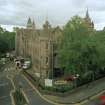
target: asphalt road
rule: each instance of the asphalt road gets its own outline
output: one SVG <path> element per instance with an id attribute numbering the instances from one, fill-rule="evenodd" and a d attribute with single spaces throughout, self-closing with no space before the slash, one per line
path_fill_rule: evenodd
<path id="1" fill-rule="evenodd" d="M 6 76 L 10 77 L 14 77 L 14 83 L 16 88 L 21 87 L 23 88 L 23 90 L 27 97 L 29 101 L 29 105 L 52 105 L 48 103 L 41 98 L 32 88 L 29 84 L 24 78 L 24 77 L 20 75 L 22 74 L 18 72 L 20 71 L 15 70 L 14 64 L 12 63 L 11 63 L 6 66 L 5 67 L 3 71 L 0 71 L 0 105 L 12 105 L 11 101 L 10 92 L 12 89 L 13 91 L 13 87 L 10 80 L 6 78 L 8 77 Z"/>
<path id="2" fill-rule="evenodd" d="M 33 90 L 33 89 L 26 80 L 21 74 L 21 71 L 19 74 L 19 71 L 15 70 L 14 65 L 15 64 L 11 64 L 9 65 L 8 65 L 6 69 L 5 69 L 1 72 L 0 73 L 0 105 L 11 105 L 11 101 L 10 92 L 13 88 L 10 80 L 8 78 L 7 80 L 7 75 L 11 77 L 12 75 L 14 78 L 14 83 L 16 88 L 20 87 L 24 89 L 23 90 L 27 97 L 29 101 L 29 105 L 53 105 L 49 103 L 48 103 L 39 96 L 35 90 Z M 97 98 L 93 100 L 90 100 L 86 103 L 83 105 L 101 105 L 99 104 L 100 102 L 98 98 Z"/>
<path id="3" fill-rule="evenodd" d="M 12 83 L 11 83 L 10 79 L 7 78 L 7 76 L 11 76 L 11 75 L 15 76 L 17 74 L 16 70 L 15 70 L 13 65 L 15 64 L 11 63 L 7 63 L 7 65 L 6 63 L 1 71 L 0 69 L 0 105 L 12 105 L 12 103 L 10 93 L 13 89 Z"/>
<path id="4" fill-rule="evenodd" d="M 11 105 L 11 101 L 10 92 L 13 88 L 11 83 L 10 80 L 9 80 L 5 77 L 0 77 L 0 105 Z"/>
<path id="5" fill-rule="evenodd" d="M 93 99 L 95 100 L 90 100 L 86 103 L 83 105 L 100 105 L 99 100 L 97 99 Z"/>
<path id="6" fill-rule="evenodd" d="M 16 75 L 18 76 L 15 76 L 14 81 L 16 87 L 21 86 L 19 87 L 23 88 L 24 92 L 26 95 L 29 101 L 29 105 L 53 105 L 49 103 L 48 103 L 41 98 L 37 93 L 37 91 L 36 93 L 34 89 L 33 91 L 33 89 L 29 84 L 24 78 L 24 77 L 20 75 Z"/>
<path id="7" fill-rule="evenodd" d="M 103 105 L 101 100 L 100 99 L 101 96 L 105 96 L 105 93 L 104 93 L 100 95 L 96 98 L 92 100 L 90 100 L 86 103 L 83 105 Z M 104 102 L 105 102 L 105 101 L 104 100 Z"/>

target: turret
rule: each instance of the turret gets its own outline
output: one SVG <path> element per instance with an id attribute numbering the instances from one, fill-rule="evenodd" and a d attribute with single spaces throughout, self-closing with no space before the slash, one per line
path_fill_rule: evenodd
<path id="1" fill-rule="evenodd" d="M 33 19 L 32 28 L 35 29 L 35 23 Z"/>
<path id="2" fill-rule="evenodd" d="M 27 23 L 27 28 L 32 28 L 32 22 L 30 16 Z"/>
<path id="3" fill-rule="evenodd" d="M 94 28 L 94 24 L 89 15 L 88 9 L 87 8 L 86 14 L 84 19 L 89 28 L 95 29 Z"/>
<path id="4" fill-rule="evenodd" d="M 85 19 L 86 21 L 91 22 L 91 21 L 88 10 L 87 8 Z"/>
<path id="5" fill-rule="evenodd" d="M 94 22 L 92 20 L 92 24 L 91 22 L 92 25 L 93 30 L 94 28 Z"/>
<path id="6" fill-rule="evenodd" d="M 89 15 L 88 9 L 87 9 L 85 18 L 89 19 L 90 18 Z"/>
<path id="7" fill-rule="evenodd" d="M 50 29 L 51 27 L 51 26 L 48 21 L 49 20 L 46 20 L 44 25 L 43 26 L 44 29 Z"/>

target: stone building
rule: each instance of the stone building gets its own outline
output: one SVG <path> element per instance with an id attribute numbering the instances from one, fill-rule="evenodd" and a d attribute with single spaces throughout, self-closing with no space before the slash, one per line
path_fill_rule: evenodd
<path id="1" fill-rule="evenodd" d="M 16 54 L 17 56 L 21 56 L 25 58 L 30 58 L 32 61 L 32 68 L 33 72 L 37 77 L 44 78 L 51 78 L 53 75 L 54 70 L 56 70 L 60 67 L 57 67 L 57 61 L 56 54 L 57 56 L 57 51 L 56 49 L 58 44 L 62 38 L 62 31 L 59 26 L 52 28 L 48 21 L 46 20 L 43 26 L 43 29 L 37 29 L 33 20 L 33 23 L 29 17 L 27 24 L 27 27 L 23 29 L 24 28 L 18 29 L 17 28 L 16 37 Z M 89 27 L 89 28 L 94 29 L 94 24 L 91 20 L 89 16 L 88 10 L 87 9 L 86 15 L 84 19 L 86 23 Z"/>
<path id="2" fill-rule="evenodd" d="M 51 77 L 53 70 L 54 66 L 55 68 L 54 63 L 54 56 L 53 56 L 55 51 L 54 50 L 54 46 L 56 46 L 61 38 L 62 36 L 62 31 L 59 27 L 53 28 L 51 26 L 47 20 L 43 26 L 43 29 L 36 29 L 34 21 L 32 22 L 30 18 L 29 18 L 27 23 L 27 27 L 24 29 L 18 29 L 16 33 L 16 54 L 17 56 L 21 56 L 25 58 L 30 58 L 32 61 L 32 68 L 35 75 L 41 78 L 51 78 Z"/>

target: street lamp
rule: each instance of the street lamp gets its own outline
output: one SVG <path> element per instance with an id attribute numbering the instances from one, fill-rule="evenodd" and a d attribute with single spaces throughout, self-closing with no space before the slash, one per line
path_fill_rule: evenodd
<path id="1" fill-rule="evenodd" d="M 75 75 L 77 76 L 74 76 L 75 88 L 77 85 L 77 79 L 78 79 L 80 75 L 78 74 Z"/>

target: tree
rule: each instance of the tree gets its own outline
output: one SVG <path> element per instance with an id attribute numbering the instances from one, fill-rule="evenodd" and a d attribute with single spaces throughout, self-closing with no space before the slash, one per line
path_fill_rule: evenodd
<path id="1" fill-rule="evenodd" d="M 87 71 L 88 71 L 90 65 L 92 61 L 92 58 L 91 57 L 95 58 L 97 54 L 97 52 L 95 48 L 95 46 L 91 45 L 91 40 L 90 40 L 92 35 L 94 34 L 94 31 L 90 31 L 84 20 L 84 19 L 81 18 L 77 16 L 75 16 L 65 25 L 64 29 L 62 42 L 61 42 L 58 51 L 59 49 L 58 54 L 59 64 L 61 68 L 65 68 L 64 69 L 65 74 L 71 74 L 75 75 L 76 73 L 81 75 L 81 76 Z"/>
<path id="2" fill-rule="evenodd" d="M 104 69 L 105 67 L 105 30 L 100 30 L 102 31 L 97 31 L 94 36 L 93 35 L 91 39 L 95 46 L 96 45 L 97 46 L 96 49 L 98 52 L 98 56 L 95 58 L 98 59 L 97 65 L 99 68 L 97 69 Z"/>
<path id="3" fill-rule="evenodd" d="M 0 28 L 0 52 L 3 53 L 7 52 L 8 51 L 14 50 L 15 46 L 15 32 L 11 32 L 7 31 L 1 27 Z"/>

